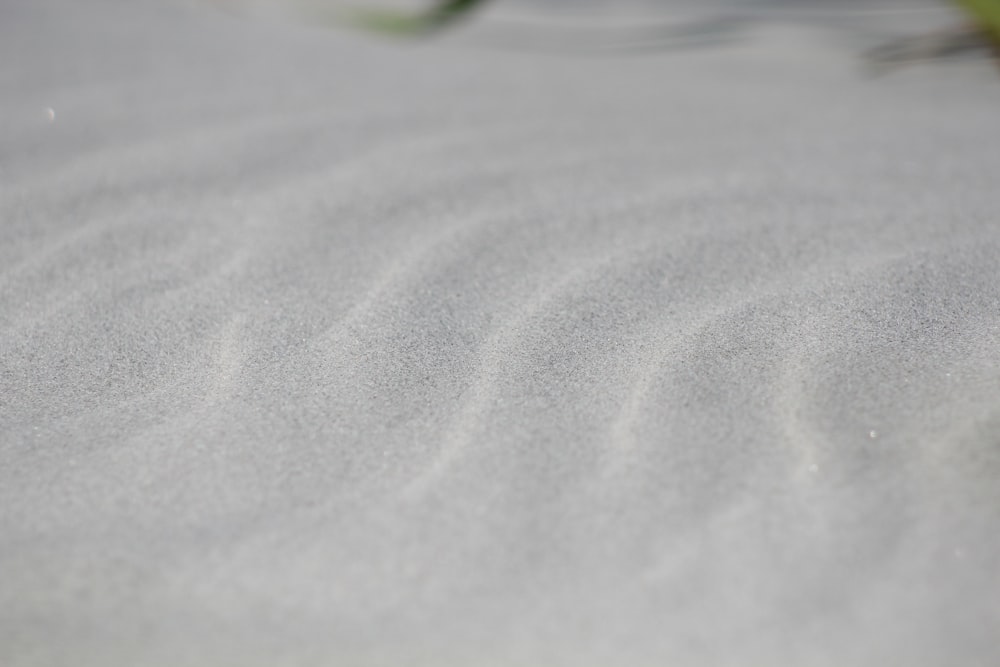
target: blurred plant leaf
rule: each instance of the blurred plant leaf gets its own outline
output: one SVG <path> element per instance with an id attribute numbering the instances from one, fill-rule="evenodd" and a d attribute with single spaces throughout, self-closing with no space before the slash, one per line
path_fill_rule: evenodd
<path id="1" fill-rule="evenodd" d="M 981 29 L 985 31 L 996 45 L 1000 45 L 1000 0 L 954 0 L 977 24 Z"/>
<path id="2" fill-rule="evenodd" d="M 400 12 L 369 10 L 356 10 L 349 15 L 350 22 L 360 27 L 382 33 L 401 35 L 417 35 L 426 34 L 443 28 L 466 16 L 476 6 L 484 4 L 485 0 L 444 0 L 425 12 L 413 15 Z"/>

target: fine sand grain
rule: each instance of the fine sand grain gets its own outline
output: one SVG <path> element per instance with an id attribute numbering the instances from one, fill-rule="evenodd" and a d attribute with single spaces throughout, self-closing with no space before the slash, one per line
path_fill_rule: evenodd
<path id="1" fill-rule="evenodd" d="M 816 17 L 741 19 L 708 42 L 612 54 L 543 52 L 537 40 L 515 50 L 499 13 L 437 42 L 408 45 L 256 15 L 242 18 L 179 2 L 13 0 L 0 6 L 0 664 L 7 666 L 225 666 L 944 666 L 1000 664 L 1000 80 L 994 65 L 974 59 L 914 66 L 880 78 L 865 73 L 858 54 L 931 18 L 876 13 L 850 22 Z"/>

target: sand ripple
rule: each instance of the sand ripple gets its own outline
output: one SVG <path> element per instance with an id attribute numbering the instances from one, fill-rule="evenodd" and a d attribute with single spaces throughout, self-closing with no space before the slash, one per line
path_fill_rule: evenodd
<path id="1" fill-rule="evenodd" d="M 195 9 L 111 8 L 97 3 L 95 17 L 55 20 L 24 8 L 13 23 L 51 37 L 70 75 L 36 62 L 37 79 L 0 78 L 6 114 L 0 160 L 0 459 L 0 662 L 10 664 L 341 664 L 906 665 L 994 664 L 1000 614 L 1000 304 L 995 71 L 973 62 L 870 81 L 856 72 L 842 34 L 807 26 L 747 28 L 740 43 L 694 53 L 606 60 L 477 51 L 467 43 L 409 50 L 336 33 L 234 20 Z M 53 123 L 27 114 L 33 107 L 57 109 Z M 68 40 L 89 25 L 98 44 Z"/>

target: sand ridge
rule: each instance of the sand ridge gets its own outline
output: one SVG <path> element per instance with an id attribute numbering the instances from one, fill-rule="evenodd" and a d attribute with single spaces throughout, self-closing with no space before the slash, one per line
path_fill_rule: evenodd
<path id="1" fill-rule="evenodd" d="M 893 34 L 892 13 L 871 16 L 860 33 L 828 22 L 755 22 L 719 47 L 585 58 L 477 46 L 476 30 L 414 47 L 286 22 L 230 17 L 185 3 L 46 2 L 0 8 L 0 357 L 0 661 L 5 665 L 665 665 L 993 665 L 1000 614 L 1000 402 L 1000 302 L 996 119 L 1000 89 L 993 66 L 973 60 L 923 66 L 871 79 L 856 58 L 869 41 Z"/>

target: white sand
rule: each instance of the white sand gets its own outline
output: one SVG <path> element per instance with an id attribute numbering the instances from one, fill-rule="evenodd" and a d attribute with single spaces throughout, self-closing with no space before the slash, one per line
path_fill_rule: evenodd
<path id="1" fill-rule="evenodd" d="M 273 21 L 238 20 L 196 7 L 146 2 L 12 0 L 0 7 L 0 664 L 7 666 L 434 666 L 995 665 L 1000 658 L 1000 78 L 989 62 L 934 63 L 871 79 L 859 67 L 859 51 L 900 30 L 875 16 L 858 31 L 807 22 L 750 24 L 722 46 L 615 57 L 573 57 L 477 47 L 478 25 L 441 43 L 415 47 Z"/>

